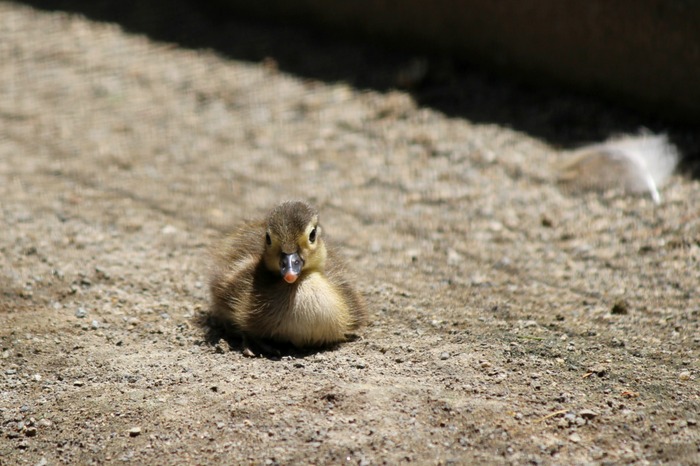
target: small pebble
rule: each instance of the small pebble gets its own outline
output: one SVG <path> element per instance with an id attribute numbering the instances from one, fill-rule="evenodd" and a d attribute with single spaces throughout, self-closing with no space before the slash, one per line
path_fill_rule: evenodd
<path id="1" fill-rule="evenodd" d="M 575 432 L 569 436 L 569 440 L 574 443 L 578 443 L 582 440 L 581 439 L 580 435 Z"/>
<path id="2" fill-rule="evenodd" d="M 687 419 L 687 425 L 690 426 L 696 426 L 697 424 L 697 420 L 693 418 L 689 419 Z"/>
<path id="3" fill-rule="evenodd" d="M 442 360 L 446 360 L 449 359 L 450 355 L 448 352 L 442 352 L 440 355 L 440 359 Z"/>
<path id="4" fill-rule="evenodd" d="M 37 435 L 37 429 L 34 427 L 28 427 L 25 431 L 25 435 L 28 437 L 33 437 Z"/>
<path id="5" fill-rule="evenodd" d="M 87 312 L 84 308 L 80 307 L 75 311 L 75 316 L 78 318 L 82 318 L 86 317 L 87 313 Z"/>
<path id="6" fill-rule="evenodd" d="M 131 437 L 135 437 L 140 435 L 141 433 L 141 428 L 139 427 L 132 427 L 129 431 L 129 436 Z"/>
<path id="7" fill-rule="evenodd" d="M 589 409 L 584 409 L 578 412 L 579 416 L 585 419 L 592 419 L 596 417 L 597 413 Z"/>
<path id="8" fill-rule="evenodd" d="M 464 261 L 464 257 L 460 254 L 452 249 L 449 249 L 447 253 L 447 261 L 448 265 L 458 265 Z"/>
<path id="9" fill-rule="evenodd" d="M 100 326 L 99 321 L 97 320 L 92 320 L 91 325 L 93 330 L 94 329 L 98 329 Z"/>
<path id="10" fill-rule="evenodd" d="M 684 371 L 679 374 L 679 380 L 684 381 L 690 380 L 691 376 L 691 373 L 688 371 Z"/>
<path id="11" fill-rule="evenodd" d="M 77 380 L 73 382 L 73 385 L 79 387 L 83 386 L 84 384 L 84 382 L 80 380 Z"/>

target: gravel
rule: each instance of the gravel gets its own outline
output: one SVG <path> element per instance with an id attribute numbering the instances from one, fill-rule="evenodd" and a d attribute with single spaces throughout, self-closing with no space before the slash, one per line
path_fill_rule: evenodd
<path id="1" fill-rule="evenodd" d="M 696 132 L 581 96 L 526 86 L 429 56 L 427 76 L 409 92 L 398 88 L 394 77 L 416 57 L 371 46 L 322 39 L 292 28 L 211 18 L 179 0 L 162 11 L 85 2 L 79 15 L 0 2 L 0 54 L 11 58 L 0 62 L 0 339 L 0 455 L 7 464 L 220 464 L 530 464 L 697 464 L 699 374 L 700 186 L 696 179 L 675 175 L 663 192 L 663 203 L 617 193 L 568 193 L 552 182 L 550 168 L 564 148 L 645 127 L 667 133 L 693 150 Z M 208 249 L 233 223 L 259 215 L 284 198 L 304 198 L 318 205 L 325 231 L 345 255 L 372 319 L 353 341 L 318 352 L 291 352 L 275 359 L 242 357 L 240 343 L 203 324 L 208 307 Z M 138 22 L 110 16 L 138 11 Z"/>

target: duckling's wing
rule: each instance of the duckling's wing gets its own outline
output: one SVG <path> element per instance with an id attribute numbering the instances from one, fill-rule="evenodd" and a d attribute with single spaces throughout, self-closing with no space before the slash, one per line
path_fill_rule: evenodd
<path id="1" fill-rule="evenodd" d="M 352 283 L 353 277 L 347 266 L 345 261 L 331 246 L 327 245 L 328 255 L 325 272 L 330 283 L 334 286 L 346 305 L 350 315 L 351 321 L 349 330 L 355 330 L 367 323 L 367 312 L 365 302 Z"/>
<path id="2" fill-rule="evenodd" d="M 224 323 L 240 327 L 241 321 L 249 311 L 253 297 L 252 294 L 254 277 L 263 252 L 264 223 L 248 223 L 225 237 L 214 252 L 214 264 L 211 272 L 210 287 L 213 300 L 212 315 Z"/>

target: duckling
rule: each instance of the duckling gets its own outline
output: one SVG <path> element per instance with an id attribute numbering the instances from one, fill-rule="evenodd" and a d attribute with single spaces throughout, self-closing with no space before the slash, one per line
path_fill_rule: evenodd
<path id="1" fill-rule="evenodd" d="M 272 350 L 263 342 L 290 343 L 296 348 L 317 347 L 345 341 L 349 333 L 366 324 L 367 314 L 363 300 L 351 285 L 342 259 L 326 244 L 317 211 L 305 202 L 287 201 L 276 206 L 263 221 L 244 224 L 227 236 L 216 255 L 215 268 L 209 285 L 213 302 L 212 317 L 229 329 L 235 330 L 242 334 L 244 343 L 244 354 L 248 356 L 256 355 L 249 347 L 250 340 L 265 351 Z"/>

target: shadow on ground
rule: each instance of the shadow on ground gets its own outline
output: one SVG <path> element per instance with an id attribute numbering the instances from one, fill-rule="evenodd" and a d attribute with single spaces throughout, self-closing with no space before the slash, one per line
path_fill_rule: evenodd
<path id="1" fill-rule="evenodd" d="M 266 61 L 280 70 L 310 79 L 331 82 L 344 81 L 356 87 L 382 91 L 398 87 L 408 88 L 417 102 L 452 116 L 465 118 L 477 123 L 492 123 L 522 131 L 560 147 L 568 148 L 622 133 L 635 133 L 642 129 L 667 133 L 685 155 L 685 170 L 696 177 L 700 174 L 700 143 L 692 128 L 650 115 L 645 115 L 594 97 L 576 94 L 549 87 L 542 87 L 476 69 L 469 64 L 438 56 L 416 56 L 409 51 L 384 48 L 368 43 L 333 37 L 287 25 L 237 18 L 234 14 L 183 0 L 168 3 L 106 0 L 91 2 L 68 0 L 28 0 L 21 2 L 43 10 L 59 10 L 81 14 L 94 20 L 119 23 L 127 31 L 146 35 L 157 41 L 173 42 L 188 48 L 207 48 L 233 59 L 254 62 Z M 425 73 L 413 71 L 427 64 Z"/>
<path id="2" fill-rule="evenodd" d="M 201 312 L 193 318 L 193 322 L 203 333 L 206 344 L 211 347 L 219 354 L 224 354 L 230 351 L 240 352 L 247 356 L 263 357 L 272 360 L 278 361 L 285 357 L 289 358 L 300 359 L 310 356 L 336 350 L 342 345 L 340 344 L 333 344 L 312 348 L 299 349 L 290 344 L 285 344 L 269 341 L 246 341 L 240 332 L 233 328 L 228 328 L 224 323 L 218 322 L 213 318 L 210 312 Z M 348 335 L 348 341 L 355 341 L 360 338 L 357 334 Z M 252 352 L 246 352 L 246 348 Z"/>

